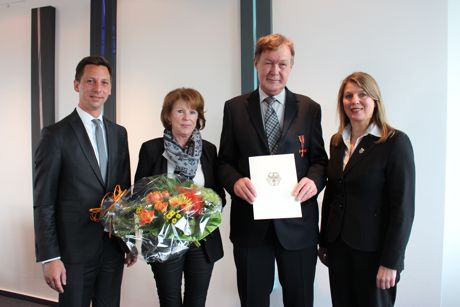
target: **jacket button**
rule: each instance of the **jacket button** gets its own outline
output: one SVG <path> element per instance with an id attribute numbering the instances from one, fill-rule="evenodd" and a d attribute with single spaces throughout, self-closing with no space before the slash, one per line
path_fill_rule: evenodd
<path id="1" fill-rule="evenodd" d="M 339 179 L 338 182 L 339 184 L 343 184 L 343 180 L 341 179 Z"/>
<path id="2" fill-rule="evenodd" d="M 343 204 L 339 204 L 339 208 L 343 208 Z"/>

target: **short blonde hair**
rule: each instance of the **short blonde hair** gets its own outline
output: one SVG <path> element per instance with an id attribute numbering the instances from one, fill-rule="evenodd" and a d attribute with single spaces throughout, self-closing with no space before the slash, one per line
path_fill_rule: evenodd
<path id="1" fill-rule="evenodd" d="M 294 56 L 295 55 L 294 44 L 291 40 L 280 34 L 272 34 L 263 36 L 258 39 L 256 45 L 254 57 L 254 61 L 257 63 L 262 53 L 267 50 L 277 50 L 280 46 L 284 45 L 288 47 L 290 51 L 291 55 L 291 64 L 293 64 Z"/>

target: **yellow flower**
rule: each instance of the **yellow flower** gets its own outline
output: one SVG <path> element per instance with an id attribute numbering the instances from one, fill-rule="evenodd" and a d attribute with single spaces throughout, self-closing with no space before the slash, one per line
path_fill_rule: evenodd
<path id="1" fill-rule="evenodd" d="M 170 198 L 169 201 L 170 206 L 174 208 L 179 207 L 179 206 L 183 208 L 184 207 L 188 207 L 193 205 L 192 201 L 183 194 L 180 194 Z"/>
<path id="2" fill-rule="evenodd" d="M 166 219 L 168 219 L 168 220 L 172 218 L 174 216 L 175 212 L 176 211 L 170 210 L 166 215 Z"/>

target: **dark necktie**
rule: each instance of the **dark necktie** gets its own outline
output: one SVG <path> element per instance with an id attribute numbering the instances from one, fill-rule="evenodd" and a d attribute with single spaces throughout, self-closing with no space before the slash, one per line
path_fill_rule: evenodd
<path id="1" fill-rule="evenodd" d="M 278 146 L 278 142 L 281 132 L 280 126 L 277 115 L 273 107 L 273 103 L 277 102 L 274 97 L 270 96 L 264 100 L 267 105 L 267 109 L 264 116 L 265 130 L 267 137 L 269 148 L 270 154 L 275 154 Z"/>
<path id="2" fill-rule="evenodd" d="M 104 143 L 102 128 L 101 126 L 102 124 L 101 120 L 97 119 L 93 119 L 92 122 L 94 123 L 95 127 L 95 131 L 96 143 L 98 152 L 99 160 L 99 165 L 102 177 L 105 183 L 106 178 L 107 168 L 107 155 Z"/>

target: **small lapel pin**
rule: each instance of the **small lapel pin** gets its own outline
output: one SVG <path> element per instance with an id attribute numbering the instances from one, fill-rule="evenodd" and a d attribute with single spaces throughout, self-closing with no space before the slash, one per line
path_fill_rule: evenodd
<path id="1" fill-rule="evenodd" d="M 360 154 L 361 154 L 366 150 L 364 148 L 360 148 L 359 153 Z"/>

